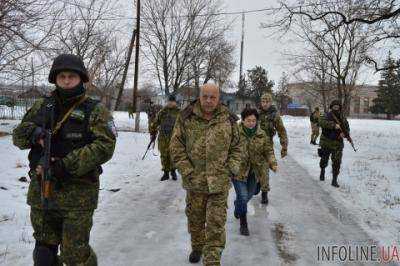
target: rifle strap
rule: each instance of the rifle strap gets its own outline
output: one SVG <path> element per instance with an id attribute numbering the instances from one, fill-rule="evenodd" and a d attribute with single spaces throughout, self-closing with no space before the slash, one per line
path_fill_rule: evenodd
<path id="1" fill-rule="evenodd" d="M 342 130 L 343 132 L 341 123 L 334 113 L 332 113 L 332 117 L 333 117 L 336 123 L 338 123 L 341 129 L 341 132 Z"/>
<path id="2" fill-rule="evenodd" d="M 84 102 L 88 97 L 85 94 L 79 101 L 75 102 L 72 106 L 65 114 L 60 121 L 58 121 L 53 131 L 53 134 L 56 134 L 75 109 L 78 106 Z"/>

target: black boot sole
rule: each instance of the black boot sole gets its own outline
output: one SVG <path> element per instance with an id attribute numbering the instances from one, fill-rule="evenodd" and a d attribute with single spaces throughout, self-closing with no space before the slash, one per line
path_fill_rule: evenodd
<path id="1" fill-rule="evenodd" d="M 189 262 L 193 264 L 196 263 L 200 262 L 201 258 L 201 254 L 199 255 L 197 255 L 199 254 L 195 255 L 191 253 L 189 256 Z"/>

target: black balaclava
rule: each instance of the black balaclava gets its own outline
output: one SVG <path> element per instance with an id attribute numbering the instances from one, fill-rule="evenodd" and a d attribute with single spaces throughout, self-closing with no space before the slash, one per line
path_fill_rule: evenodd
<path id="1" fill-rule="evenodd" d="M 67 101 L 67 102 L 79 96 L 84 94 L 86 90 L 83 84 L 83 82 L 80 82 L 77 86 L 71 89 L 64 89 L 57 85 L 56 86 L 57 89 L 56 90 L 59 97 L 63 102 Z"/>

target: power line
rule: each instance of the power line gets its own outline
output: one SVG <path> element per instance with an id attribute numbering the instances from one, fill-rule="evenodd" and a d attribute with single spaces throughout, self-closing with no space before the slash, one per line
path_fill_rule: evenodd
<path id="1" fill-rule="evenodd" d="M 278 11 L 282 9 L 282 7 L 268 7 L 264 8 L 258 9 L 253 9 L 241 11 L 222 12 L 210 13 L 191 15 L 185 15 L 165 17 L 168 19 L 178 18 L 195 17 L 204 17 L 213 16 L 232 15 L 251 14 L 270 11 Z M 106 12 L 117 17 L 106 17 L 94 19 L 88 18 L 89 19 L 77 18 L 59 18 L 58 20 L 62 21 L 66 20 L 67 21 L 71 20 L 78 21 L 88 21 L 93 20 L 106 21 L 129 20 L 136 20 L 136 17 L 132 17 L 122 16 L 117 14 L 104 11 L 105 14 Z M 58 0 L 58 1 L 75 6 L 83 8 L 90 11 L 90 10 L 98 12 L 103 12 L 103 11 L 97 10 L 90 7 L 85 6 L 74 3 L 69 2 L 65 0 Z M 315 4 L 311 4 L 299 6 L 289 6 L 286 8 L 298 8 L 303 7 L 324 6 L 335 2 L 324 2 L 326 3 Z M 148 19 L 151 17 L 142 16 L 142 18 Z"/>

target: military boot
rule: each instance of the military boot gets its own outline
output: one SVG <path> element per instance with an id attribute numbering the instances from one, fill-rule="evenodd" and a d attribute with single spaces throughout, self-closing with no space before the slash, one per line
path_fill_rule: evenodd
<path id="1" fill-rule="evenodd" d="M 325 179 L 325 168 L 321 168 L 320 177 L 320 181 L 324 181 Z"/>
<path id="2" fill-rule="evenodd" d="M 169 172 L 168 171 L 164 171 L 164 173 L 160 180 L 160 181 L 164 181 L 169 179 Z"/>
<path id="3" fill-rule="evenodd" d="M 170 173 L 173 181 L 174 179 L 176 181 L 177 180 L 177 176 L 176 171 L 174 168 Z"/>
<path id="4" fill-rule="evenodd" d="M 248 216 L 244 215 L 240 217 L 240 234 L 245 236 L 249 236 L 249 233 L 247 221 L 247 217 Z"/>
<path id="5" fill-rule="evenodd" d="M 200 261 L 202 254 L 202 252 L 198 250 L 194 250 L 190 253 L 189 258 L 189 262 L 192 263 L 198 263 Z"/>
<path id="6" fill-rule="evenodd" d="M 339 188 L 340 187 L 337 181 L 338 175 L 339 174 L 333 174 L 333 177 L 331 185 L 337 188 Z"/>
<path id="7" fill-rule="evenodd" d="M 268 192 L 262 192 L 261 197 L 262 195 L 262 198 L 261 203 L 267 205 L 268 203 Z"/>
<path id="8" fill-rule="evenodd" d="M 55 266 L 60 265 L 57 255 L 58 251 L 58 246 L 56 245 L 49 245 L 41 244 L 40 242 L 36 242 L 35 247 L 33 252 L 33 256 L 34 266 Z"/>

